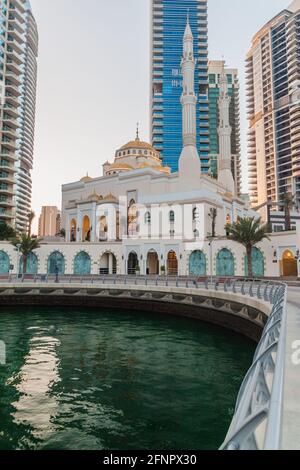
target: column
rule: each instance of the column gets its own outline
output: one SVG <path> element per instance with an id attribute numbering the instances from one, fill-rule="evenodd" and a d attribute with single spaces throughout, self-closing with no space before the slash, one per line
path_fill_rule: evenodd
<path id="1" fill-rule="evenodd" d="M 109 263 L 108 269 L 109 267 L 109 273 L 110 275 L 113 274 L 113 254 L 111 253 L 109 253 L 108 257 L 109 255 L 108 265 Z"/>

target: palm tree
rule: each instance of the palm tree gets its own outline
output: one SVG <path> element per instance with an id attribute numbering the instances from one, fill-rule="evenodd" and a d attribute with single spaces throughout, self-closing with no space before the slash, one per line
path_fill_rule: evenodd
<path id="1" fill-rule="evenodd" d="M 31 210 L 28 214 L 28 236 L 31 237 L 32 227 L 32 223 L 35 217 L 35 215 L 34 211 Z"/>
<path id="2" fill-rule="evenodd" d="M 279 205 L 283 208 L 285 216 L 285 231 L 290 231 L 291 229 L 291 210 L 294 208 L 295 204 L 295 200 L 294 195 L 290 192 L 286 193 L 285 193 L 281 196 Z"/>
<path id="3" fill-rule="evenodd" d="M 253 277 L 252 252 L 253 248 L 260 242 L 264 239 L 270 239 L 267 233 L 267 225 L 261 224 L 261 219 L 257 219 L 253 218 L 238 218 L 237 222 L 232 223 L 227 225 L 226 228 L 228 235 L 228 239 L 235 241 L 243 245 L 246 249 L 247 256 L 248 262 L 248 277 L 251 278 Z"/>
<path id="4" fill-rule="evenodd" d="M 24 233 L 19 236 L 20 237 L 14 238 L 11 242 L 13 246 L 18 247 L 19 252 L 22 253 L 23 257 L 23 274 L 26 274 L 27 270 L 27 263 L 28 257 L 29 255 L 40 247 L 41 239 L 34 238 L 30 236 L 25 233 Z"/>

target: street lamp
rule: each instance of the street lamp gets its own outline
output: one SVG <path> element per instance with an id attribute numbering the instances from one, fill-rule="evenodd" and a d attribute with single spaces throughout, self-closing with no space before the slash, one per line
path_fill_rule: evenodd
<path id="1" fill-rule="evenodd" d="M 17 251 L 17 278 L 19 278 L 20 270 L 20 251 L 21 245 L 20 243 L 16 245 Z"/>
<path id="2" fill-rule="evenodd" d="M 214 237 L 210 235 L 209 234 L 207 238 L 209 242 L 210 254 L 210 278 L 211 286 L 213 283 L 213 243 Z"/>

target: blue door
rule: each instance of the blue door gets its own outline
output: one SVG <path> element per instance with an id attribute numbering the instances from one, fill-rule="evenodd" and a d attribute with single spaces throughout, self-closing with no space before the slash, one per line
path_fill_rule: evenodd
<path id="1" fill-rule="evenodd" d="M 252 257 L 253 273 L 253 277 L 264 277 L 265 273 L 265 271 L 264 258 L 262 253 L 258 248 L 254 247 L 253 246 L 252 253 Z M 247 278 L 248 274 L 248 259 L 246 255 L 245 257 L 245 275 Z"/>
<path id="2" fill-rule="evenodd" d="M 58 267 L 58 274 L 63 275 L 65 272 L 65 260 L 63 255 L 59 252 L 54 252 L 49 256 L 48 260 L 48 264 L 47 269 L 49 274 L 53 275 L 56 274 L 56 270 Z"/>
<path id="3" fill-rule="evenodd" d="M 10 261 L 9 257 L 4 251 L 0 251 L 0 274 L 8 274 L 9 272 L 10 265 Z"/>
<path id="4" fill-rule="evenodd" d="M 234 276 L 234 258 L 231 252 L 227 249 L 223 249 L 218 253 L 216 263 L 216 272 L 217 276 L 223 276 L 225 277 Z"/>
<path id="5" fill-rule="evenodd" d="M 30 253 L 27 257 L 27 266 L 26 273 L 29 274 L 37 274 L 38 270 L 38 260 L 37 256 L 33 253 Z M 24 270 L 24 259 L 23 254 L 20 259 L 20 263 L 19 272 L 22 274 Z"/>
<path id="6" fill-rule="evenodd" d="M 91 272 L 91 259 L 89 255 L 85 252 L 81 252 L 76 255 L 74 262 L 74 274 L 77 275 L 89 275 Z"/>
<path id="7" fill-rule="evenodd" d="M 189 274 L 192 276 L 205 276 L 206 274 L 206 260 L 205 256 L 203 252 L 199 250 L 197 250 L 192 253 L 189 260 Z"/>

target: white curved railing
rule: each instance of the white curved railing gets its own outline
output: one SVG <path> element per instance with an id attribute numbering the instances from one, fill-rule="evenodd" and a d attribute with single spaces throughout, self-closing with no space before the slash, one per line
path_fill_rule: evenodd
<path id="1" fill-rule="evenodd" d="M 254 361 L 244 380 L 239 393 L 236 405 L 235 412 L 229 431 L 220 450 L 279 450 L 281 441 L 282 418 L 285 353 L 287 285 L 278 284 L 269 299 L 273 304 L 273 309 L 263 333 L 262 337 L 255 354 Z"/>

